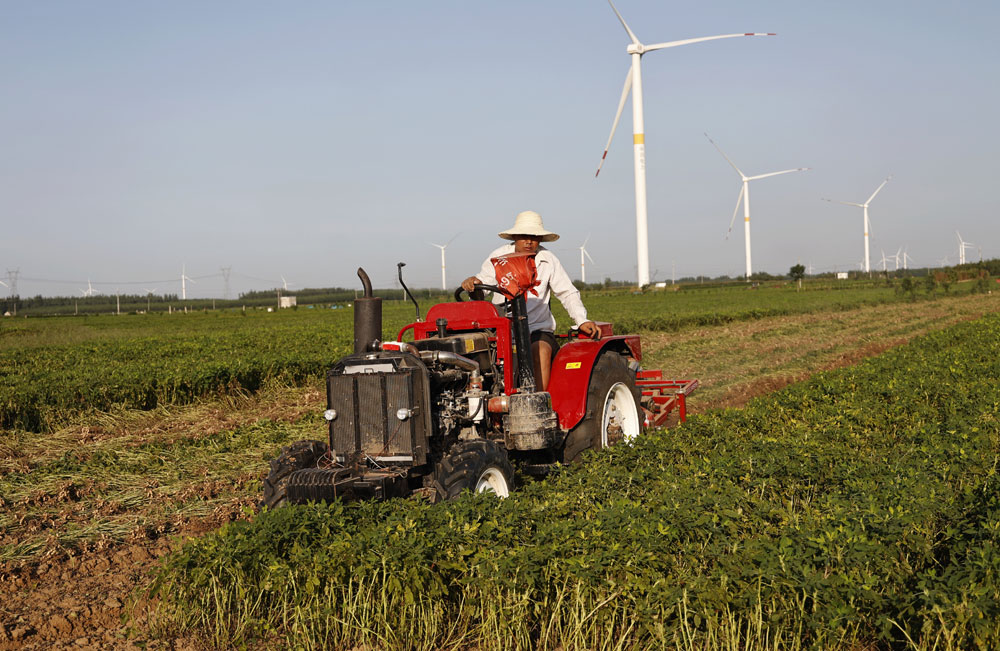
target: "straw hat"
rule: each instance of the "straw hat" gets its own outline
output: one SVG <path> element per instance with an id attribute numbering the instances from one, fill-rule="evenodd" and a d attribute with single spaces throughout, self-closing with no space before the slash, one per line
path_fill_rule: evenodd
<path id="1" fill-rule="evenodd" d="M 542 242 L 549 242 L 557 240 L 560 236 L 558 234 L 548 231 L 544 228 L 541 216 L 537 212 L 531 211 L 524 211 L 517 215 L 513 227 L 498 234 L 500 238 L 508 240 L 515 240 L 517 235 L 525 235 L 538 236 Z"/>

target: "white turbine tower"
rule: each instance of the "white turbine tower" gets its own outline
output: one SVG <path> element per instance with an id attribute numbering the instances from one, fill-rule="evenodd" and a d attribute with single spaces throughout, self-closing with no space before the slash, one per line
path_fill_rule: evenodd
<path id="1" fill-rule="evenodd" d="M 755 180 L 778 175 L 808 170 L 811 168 L 797 168 L 751 176 L 745 175 L 715 142 L 705 133 L 706 137 L 741 177 L 742 181 L 742 186 L 726 236 L 728 238 L 738 213 L 741 201 L 743 203 L 744 211 L 745 250 L 746 258 L 746 277 L 748 281 L 752 273 L 751 254 L 750 221 L 749 182 Z"/>
<path id="2" fill-rule="evenodd" d="M 151 312 L 150 311 L 151 301 L 151 297 L 153 293 L 157 290 L 149 288 L 145 288 L 145 289 L 147 293 L 147 313 Z"/>
<path id="3" fill-rule="evenodd" d="M 631 66 L 626 78 L 623 90 L 609 138 L 595 176 L 599 173 L 607 154 L 629 93 L 632 92 L 633 132 L 633 142 L 637 243 L 637 280 L 640 287 L 649 284 L 649 259 L 644 136 L 641 71 L 641 58 L 643 54 L 656 50 L 720 39 L 750 36 L 771 36 L 775 33 L 744 33 L 720 35 L 687 39 L 648 45 L 641 43 L 610 0 L 608 1 L 628 35 L 631 41 L 626 50 L 631 58 Z"/>
<path id="4" fill-rule="evenodd" d="M 450 244 L 458 235 L 458 233 L 443 245 L 433 243 L 429 243 L 433 246 L 438 247 L 441 251 L 441 276 L 442 290 L 447 291 L 446 276 L 446 249 Z"/>
<path id="5" fill-rule="evenodd" d="M 871 230 L 868 212 L 868 208 L 871 202 L 892 177 L 890 174 L 867 200 L 862 204 L 852 202 L 838 201 L 823 198 L 827 201 L 860 207 L 863 209 L 864 220 L 863 227 L 864 235 L 865 265 L 864 271 L 870 274 L 869 238 Z"/>
<path id="6" fill-rule="evenodd" d="M 961 237 L 961 236 L 956 229 L 956 235 L 958 239 L 959 247 L 959 264 L 966 264 L 967 260 L 965 251 L 968 249 L 974 248 L 975 245 L 969 242 L 965 242 Z"/>
<path id="7" fill-rule="evenodd" d="M 910 255 L 909 257 L 906 247 L 904 247 L 903 254 L 903 269 L 906 270 L 910 267 L 907 264 L 914 261 Z"/>
<path id="8" fill-rule="evenodd" d="M 590 236 L 588 235 L 583 244 L 579 247 L 581 254 L 580 262 L 581 268 L 581 282 L 586 283 L 585 272 L 585 262 L 584 255 L 588 259 L 593 263 L 593 259 L 585 248 Z"/>
<path id="9" fill-rule="evenodd" d="M 196 281 L 186 275 L 185 265 L 182 264 L 182 273 L 181 277 L 182 293 L 182 300 L 186 300 L 186 280 L 196 284 Z"/>
<path id="10" fill-rule="evenodd" d="M 900 267 L 900 262 L 902 254 L 902 247 L 900 247 L 895 255 L 889 257 L 894 261 L 894 271 L 898 271 Z"/>

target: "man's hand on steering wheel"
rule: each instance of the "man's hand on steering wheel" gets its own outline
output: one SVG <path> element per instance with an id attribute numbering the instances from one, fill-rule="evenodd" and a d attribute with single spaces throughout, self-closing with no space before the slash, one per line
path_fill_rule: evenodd
<path id="1" fill-rule="evenodd" d="M 587 320 L 578 327 L 579 331 L 590 338 L 595 340 L 600 338 L 600 328 L 592 321 Z"/>
<path id="2" fill-rule="evenodd" d="M 470 293 L 474 290 L 476 285 L 481 283 L 476 276 L 471 276 L 462 281 L 461 286 L 465 291 Z"/>

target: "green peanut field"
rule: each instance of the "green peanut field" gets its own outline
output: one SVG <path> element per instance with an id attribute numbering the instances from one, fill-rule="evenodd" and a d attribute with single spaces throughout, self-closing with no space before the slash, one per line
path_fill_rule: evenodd
<path id="1" fill-rule="evenodd" d="M 504 502 L 472 496 L 433 506 L 418 499 L 295 507 L 256 513 L 266 463 L 293 440 L 324 438 L 324 370 L 353 347 L 351 309 L 231 310 L 94 316 L 0 319 L 0 586 L 0 648 L 51 648 L 84 637 L 101 648 L 561 649 L 942 649 L 995 648 L 1000 642 L 1000 507 L 996 471 L 1000 458 L 1000 298 L 986 283 L 960 282 L 948 288 L 870 283 L 685 287 L 678 291 L 588 291 L 583 297 L 591 317 L 642 336 L 643 366 L 702 383 L 689 402 L 689 422 L 597 454 L 542 481 L 525 482 Z M 415 318 L 413 304 L 393 299 L 385 302 L 384 337 Z M 556 303 L 560 330 L 570 324 Z"/>

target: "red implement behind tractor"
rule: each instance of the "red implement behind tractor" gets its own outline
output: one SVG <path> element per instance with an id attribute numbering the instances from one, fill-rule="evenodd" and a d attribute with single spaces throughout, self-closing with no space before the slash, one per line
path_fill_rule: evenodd
<path id="1" fill-rule="evenodd" d="M 404 327 L 393 341 L 381 341 L 381 299 L 373 296 L 367 274 L 359 268 L 366 295 L 355 301 L 355 353 L 339 360 L 327 374 L 328 441 L 300 441 L 284 448 L 264 481 L 262 507 L 334 499 L 382 499 L 422 492 L 434 500 L 451 499 L 467 489 L 506 496 L 513 486 L 513 461 L 526 475 L 542 475 L 557 464 L 576 461 L 584 451 L 634 441 L 646 427 L 663 425 L 675 408 L 682 422 L 686 417 L 686 399 L 698 385 L 697 380 L 664 380 L 660 371 L 641 370 L 642 349 L 638 335 L 614 335 L 611 323 L 599 323 L 601 338 L 592 340 L 572 332 L 556 337 L 562 343 L 553 359 L 548 391 L 536 391 L 525 297 L 533 285 L 533 264 L 506 256 L 495 260 L 500 286 L 479 286 L 505 297 L 502 306 L 483 300 L 462 301 L 459 288 L 452 303 L 433 305 L 426 317 Z"/>

